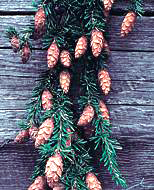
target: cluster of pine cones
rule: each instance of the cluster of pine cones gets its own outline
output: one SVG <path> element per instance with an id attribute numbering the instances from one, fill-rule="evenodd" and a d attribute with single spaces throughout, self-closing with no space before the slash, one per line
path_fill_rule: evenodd
<path id="1" fill-rule="evenodd" d="M 63 184 L 59 183 L 59 179 L 62 175 L 63 169 L 63 161 L 61 156 L 59 152 L 57 152 L 49 158 L 46 164 L 45 171 L 45 176 L 38 176 L 28 190 L 44 190 L 47 183 L 52 190 L 60 190 L 65 189 Z M 47 141 L 52 135 L 54 128 L 54 118 L 48 118 L 43 122 L 39 128 L 33 125 L 28 129 L 20 132 L 15 139 L 15 141 L 20 143 L 26 138 L 31 138 L 35 143 L 35 147 L 38 148 L 42 144 L 46 143 Z M 62 65 L 68 69 L 71 65 L 71 53 L 67 50 L 62 50 L 61 53 L 55 39 L 48 49 L 47 56 L 48 69 L 53 69 L 56 65 L 59 59 Z M 99 56 L 103 49 L 108 49 L 108 45 L 105 39 L 101 30 L 94 28 L 91 33 L 91 38 L 90 43 L 92 51 L 93 56 L 97 58 Z M 45 13 L 43 7 L 40 7 L 37 12 L 35 16 L 35 30 L 36 38 L 40 37 L 44 34 L 46 18 Z M 109 93 L 111 86 L 111 80 L 108 72 L 105 68 L 99 71 L 98 76 L 100 87 L 105 95 Z M 85 126 L 89 124 L 92 120 L 94 118 L 95 112 L 94 108 L 90 105 L 87 105 L 84 109 L 77 123 L 78 126 Z M 122 24 L 121 29 L 121 36 L 123 37 L 127 35 L 132 29 L 136 19 L 136 14 L 133 12 L 129 12 L 125 17 Z M 84 55 L 87 49 L 88 44 L 88 40 L 86 36 L 82 36 L 77 40 L 74 55 L 75 59 L 77 59 Z M 64 93 L 68 93 L 70 87 L 71 77 L 70 73 L 67 71 L 62 71 L 59 76 L 59 82 L 62 89 Z M 101 184 L 93 173 L 89 172 L 86 177 L 86 183 L 89 190 L 102 190 Z M 52 93 L 47 89 L 43 91 L 41 98 L 42 98 L 42 107 L 45 111 L 47 110 L 51 110 L 53 105 L 52 99 L 53 97 Z M 21 48 L 21 55 L 23 63 L 27 62 L 30 56 L 31 52 L 30 47 L 27 41 Z M 20 47 L 20 41 L 18 35 L 12 35 L 11 39 L 11 43 L 12 47 L 15 52 L 19 51 Z M 107 108 L 103 101 L 100 101 L 99 104 L 100 111 L 104 120 L 109 120 L 109 113 Z M 104 4 L 105 13 L 107 16 L 115 0 L 103 0 Z M 67 146 L 71 146 L 71 135 L 67 142 Z M 67 129 L 68 132 L 71 132 L 70 129 Z"/>
<path id="2" fill-rule="evenodd" d="M 30 57 L 31 53 L 31 50 L 28 42 L 25 42 L 21 48 L 20 45 L 20 41 L 19 36 L 15 35 L 11 35 L 11 44 L 14 51 L 16 52 L 20 50 L 23 64 L 24 63 L 26 63 Z M 98 57 L 102 49 L 106 47 L 106 43 L 103 36 L 101 31 L 100 31 L 94 30 L 96 31 L 92 31 L 91 44 L 94 57 Z M 45 30 L 46 15 L 45 14 L 44 10 L 41 6 L 35 15 L 35 37 L 36 39 L 40 37 L 44 34 Z M 137 16 L 135 12 L 129 11 L 131 12 L 128 12 L 123 21 L 121 27 L 121 36 L 123 37 L 128 35 L 128 34 L 132 29 L 136 20 Z M 87 40 L 85 36 L 83 36 L 78 40 L 77 45 L 75 51 L 75 58 L 78 58 L 85 53 L 87 45 Z M 55 43 L 53 43 L 49 50 L 48 59 L 51 55 L 52 51 L 56 48 L 54 52 L 55 52 L 55 57 L 52 57 L 48 63 L 49 68 L 53 68 L 58 60 L 59 50 Z M 61 52 L 60 57 L 61 63 L 66 67 L 70 67 L 71 65 L 71 60 L 69 52 L 65 50 Z M 112 3 L 113 4 L 115 0 L 105 0 L 103 1 L 104 5 L 105 15 L 107 16 L 112 7 Z M 94 41 L 96 37 L 98 41 Z"/>
<path id="3" fill-rule="evenodd" d="M 38 176 L 28 189 L 29 190 L 45 190 L 46 184 L 54 190 L 60 190 L 65 189 L 63 184 L 59 183 L 59 179 L 62 175 L 63 169 L 63 161 L 61 156 L 59 152 L 57 152 L 49 158 L 46 164 L 45 171 L 45 176 Z M 29 129 L 25 130 L 23 130 L 16 136 L 15 141 L 16 142 L 20 143 L 24 141 L 25 139 L 30 137 L 34 142 L 35 140 L 35 147 L 37 148 L 42 144 L 46 143 L 47 141 L 52 135 L 54 127 L 54 119 L 52 118 L 48 118 L 43 122 L 39 128 L 33 125 Z M 78 122 L 78 125 L 80 125 L 84 126 L 89 122 L 91 121 L 94 115 L 94 110 L 91 106 L 87 106 L 84 110 Z M 90 190 L 94 190 L 95 189 L 100 190 L 102 189 L 101 184 L 97 178 L 93 173 L 89 172 L 86 177 L 86 182 L 87 186 Z M 42 101 L 42 108 L 45 110 L 51 110 L 53 105 L 52 100 L 53 97 L 50 91 L 46 89 L 47 90 L 44 90 L 41 97 Z M 107 109 L 103 101 L 100 101 L 100 110 L 105 120 L 109 120 L 109 114 Z M 67 140 L 66 144 L 67 146 L 71 146 L 71 138 L 72 134 L 70 134 L 70 138 Z M 71 132 L 71 129 L 67 129 L 68 132 Z"/>

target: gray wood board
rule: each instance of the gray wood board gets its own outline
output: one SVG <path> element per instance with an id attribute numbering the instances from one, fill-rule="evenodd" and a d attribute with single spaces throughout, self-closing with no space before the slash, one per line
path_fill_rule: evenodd
<path id="1" fill-rule="evenodd" d="M 32 6 L 32 2 L 31 0 L 27 0 L 25 4 L 25 1 L 23 0 L 10 0 L 12 1 L 8 0 L 1 0 L 0 3 L 0 11 L 4 11 L 8 12 L 12 11 L 17 12 L 25 11 L 24 12 L 34 11 L 34 7 Z M 129 0 L 117 0 L 113 7 L 114 12 L 115 11 L 122 11 L 127 9 L 129 5 Z M 153 0 L 145 0 L 144 3 L 144 8 L 146 12 L 153 12 Z M 38 0 L 34 1 L 37 2 L 37 1 Z"/>
<path id="2" fill-rule="evenodd" d="M 35 162 L 38 156 L 37 152 L 32 145 L 28 143 L 29 144 L 23 144 L 19 145 L 15 144 L 10 144 L 6 145 L 1 149 L 0 160 L 0 174 L 1 178 L 0 183 L 0 190 L 23 190 L 27 189 L 31 182 L 30 178 L 32 174 Z M 154 180 L 153 182 L 154 174 L 154 144 L 146 141 L 144 142 L 131 142 L 127 139 L 122 139 L 120 143 L 124 146 L 123 150 L 118 151 L 118 159 L 121 171 L 123 175 L 126 179 L 129 187 L 140 183 L 144 177 L 144 185 L 150 188 L 144 188 L 140 186 L 133 188 L 133 190 L 144 190 L 146 189 L 151 190 L 154 188 L 149 186 L 154 186 Z M 108 190 L 121 190 L 122 188 L 116 186 L 111 180 L 111 176 L 109 175 L 107 170 L 103 167 L 102 169 L 98 170 L 99 174 L 99 178 L 103 185 L 103 189 Z M 98 158 L 98 154 L 96 157 Z"/>
<path id="3" fill-rule="evenodd" d="M 154 17 L 139 17 L 136 22 L 135 26 L 132 32 L 125 38 L 121 38 L 120 35 L 120 29 L 122 21 L 124 17 L 122 16 L 112 16 L 110 21 L 109 24 L 110 37 L 109 44 L 111 49 L 114 50 L 118 50 L 143 51 L 153 51 L 154 47 L 154 29 L 153 25 L 154 21 Z M 23 30 L 26 26 L 30 24 L 30 20 L 32 20 L 34 16 L 21 16 L 17 15 L 19 16 L 0 16 L 0 35 L 1 33 L 0 42 L 0 47 L 10 47 L 10 44 L 8 39 L 3 36 L 5 36 L 5 32 L 8 27 L 13 26 L 19 31 Z M 33 47 L 38 48 L 42 47 L 40 41 L 39 43 L 39 40 L 33 42 Z"/>
<path id="4" fill-rule="evenodd" d="M 109 63 L 109 71 L 111 75 L 112 80 L 131 81 L 149 81 L 153 82 L 154 80 L 154 52 L 134 52 L 112 51 Z M 10 77 L 15 77 L 20 78 L 24 77 L 31 78 L 38 78 L 39 74 L 43 71 L 47 69 L 46 56 L 46 51 L 42 51 L 38 50 L 33 51 L 30 61 L 26 64 L 21 64 L 21 59 L 19 55 L 14 53 L 11 49 L 0 49 L 0 75 L 2 80 L 4 75 L 5 76 L 5 80 Z"/>
<path id="5" fill-rule="evenodd" d="M 118 137 L 121 138 L 126 137 L 129 139 L 133 139 L 136 141 L 142 141 L 147 138 L 153 138 L 154 136 L 154 129 L 153 125 L 154 117 L 154 106 L 137 106 L 117 105 L 108 105 L 110 112 L 111 121 L 113 125 L 113 135 Z M 0 110 L 0 127 L 1 125 L 0 132 L 0 140 L 1 142 L 6 139 L 13 139 L 19 130 L 20 130 L 17 125 L 17 122 L 24 117 L 25 113 L 25 110 Z"/>
<path id="6" fill-rule="evenodd" d="M 154 105 L 154 82 L 134 81 L 112 81 L 112 89 L 109 95 L 104 97 L 104 101 L 105 100 L 107 104 L 117 104 L 122 105 L 120 104 L 135 105 Z M 7 76 L 8 77 L 2 76 L 1 75 L 0 87 L 1 85 L 0 96 L 0 108 L 1 110 L 16 109 L 22 109 L 24 108 L 26 103 L 31 96 L 31 92 L 33 88 L 37 83 L 35 82 L 34 84 L 34 78 L 27 78 Z"/>

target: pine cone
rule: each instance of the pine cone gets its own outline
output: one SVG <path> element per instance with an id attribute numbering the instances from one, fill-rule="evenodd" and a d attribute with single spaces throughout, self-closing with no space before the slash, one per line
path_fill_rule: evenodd
<path id="1" fill-rule="evenodd" d="M 35 16 L 35 31 L 36 37 L 39 37 L 43 35 L 45 30 L 45 25 L 46 17 L 43 7 L 40 7 L 36 13 Z"/>
<path id="2" fill-rule="evenodd" d="M 100 86 L 105 95 L 107 95 L 109 93 L 111 86 L 111 79 L 109 75 L 108 71 L 105 70 L 101 70 L 100 72 L 99 70 L 98 77 L 100 84 Z"/>
<path id="3" fill-rule="evenodd" d="M 100 30 L 93 29 L 91 35 L 91 42 L 92 52 L 94 56 L 94 57 L 98 57 L 100 54 L 102 50 L 103 47 L 104 49 L 105 38 L 104 40 L 103 32 L 99 31 Z"/>
<path id="4" fill-rule="evenodd" d="M 112 5 L 114 2 L 114 0 L 103 0 L 104 6 L 105 11 L 108 12 L 111 10 L 112 6 Z"/>
<path id="5" fill-rule="evenodd" d="M 74 134 L 69 134 L 69 137 L 67 141 L 66 140 L 66 145 L 67 147 L 71 146 L 71 142 L 72 136 Z M 70 128 L 68 128 L 66 129 L 68 133 L 71 133 L 72 131 L 71 132 Z"/>
<path id="6" fill-rule="evenodd" d="M 53 68 L 57 63 L 59 57 L 59 53 L 60 53 L 59 49 L 56 43 L 54 41 L 50 46 L 48 50 L 47 58 L 48 62 L 48 66 L 49 68 Z"/>
<path id="7" fill-rule="evenodd" d="M 82 114 L 81 115 L 77 124 L 79 126 L 85 126 L 91 122 L 94 116 L 95 112 L 94 113 L 94 108 L 91 106 L 89 105 L 85 107 Z"/>
<path id="8" fill-rule="evenodd" d="M 86 182 L 87 186 L 89 189 L 90 190 L 102 190 L 101 184 L 97 178 L 93 173 L 89 172 L 86 177 Z"/>
<path id="9" fill-rule="evenodd" d="M 84 36 L 83 36 L 79 38 L 76 45 L 75 52 L 75 58 L 78 58 L 82 56 L 86 51 L 87 47 L 87 38 Z"/>
<path id="10" fill-rule="evenodd" d="M 11 40 L 11 44 L 12 48 L 15 53 L 19 50 L 20 44 L 19 38 L 18 37 L 14 35 Z"/>
<path id="11" fill-rule="evenodd" d="M 129 14 L 128 12 L 124 19 L 121 26 L 121 37 L 124 37 L 128 35 L 128 33 L 132 31 L 132 29 L 134 26 L 136 19 L 137 15 L 133 12 L 129 12 Z"/>
<path id="12" fill-rule="evenodd" d="M 45 177 L 43 176 L 38 176 L 33 183 L 34 184 L 30 184 L 32 185 L 27 189 L 30 190 L 45 190 L 46 180 L 45 182 Z"/>
<path id="13" fill-rule="evenodd" d="M 71 56 L 69 52 L 70 51 L 64 50 L 63 50 L 60 55 L 60 59 L 62 64 L 66 67 L 70 67 L 71 65 Z"/>
<path id="14" fill-rule="evenodd" d="M 54 184 L 53 190 L 64 190 L 65 188 L 63 184 L 61 183 L 56 183 L 58 184 Z"/>
<path id="15" fill-rule="evenodd" d="M 31 54 L 31 50 L 28 43 L 26 42 L 23 47 L 21 51 L 21 54 L 22 62 L 25 63 L 29 60 Z"/>
<path id="16" fill-rule="evenodd" d="M 33 125 L 30 129 L 29 127 L 29 135 L 32 140 L 35 141 L 38 133 L 38 128 Z"/>
<path id="17" fill-rule="evenodd" d="M 23 130 L 19 132 L 19 133 L 14 140 L 14 142 L 18 143 L 22 143 L 25 139 L 29 137 L 29 133 L 28 128 L 27 130 Z"/>
<path id="18" fill-rule="evenodd" d="M 49 185 L 49 187 L 53 188 L 55 184 L 57 184 L 59 180 L 59 179 L 62 175 L 63 169 L 63 163 L 61 155 L 58 153 L 56 153 L 56 154 L 50 157 L 46 164 L 45 173 L 48 185 Z"/>
<path id="19" fill-rule="evenodd" d="M 36 139 L 35 143 L 35 147 L 41 146 L 40 145 L 45 143 L 50 137 L 52 134 L 54 127 L 54 120 L 50 118 L 49 120 L 49 118 L 45 120 L 39 128 L 39 129 Z"/>
<path id="20" fill-rule="evenodd" d="M 52 95 L 49 90 L 44 90 L 42 94 L 42 106 L 44 110 L 50 110 L 51 109 L 53 104 L 52 101 L 53 96 Z"/>
<path id="21" fill-rule="evenodd" d="M 109 120 L 109 112 L 106 106 L 103 101 L 100 101 L 99 105 L 100 109 L 100 111 L 102 114 L 104 120 Z"/>
<path id="22" fill-rule="evenodd" d="M 60 85 L 64 92 L 65 93 L 67 93 L 69 90 L 70 84 L 70 80 L 71 76 L 70 76 L 69 72 L 65 71 L 62 71 L 60 74 Z"/>

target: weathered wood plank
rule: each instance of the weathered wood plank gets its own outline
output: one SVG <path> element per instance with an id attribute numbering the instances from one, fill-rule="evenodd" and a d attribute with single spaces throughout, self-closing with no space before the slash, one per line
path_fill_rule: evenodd
<path id="1" fill-rule="evenodd" d="M 121 38 L 120 35 L 120 29 L 122 21 L 124 17 L 120 16 L 112 16 L 111 19 L 109 28 L 111 40 L 110 38 L 110 46 L 112 50 L 127 50 L 134 51 L 132 50 L 151 51 L 154 47 L 154 29 L 153 27 L 154 17 L 142 17 L 138 18 L 134 29 L 132 33 L 126 38 Z M 24 27 L 28 25 L 30 20 L 33 19 L 33 16 L 0 16 L 0 33 L 4 36 L 6 30 L 9 26 L 13 26 L 17 28 L 20 31 L 24 29 Z M 8 39 L 3 36 L 2 36 L 0 39 L 0 47 L 10 47 L 10 45 Z M 35 47 L 40 48 L 41 46 L 40 41 L 39 43 L 38 41 L 33 43 L 33 47 Z"/>
<path id="2" fill-rule="evenodd" d="M 31 144 L 17 145 L 10 144 L 1 149 L 0 160 L 0 174 L 1 178 L 0 183 L 1 189 L 6 190 L 23 190 L 27 189 L 31 182 L 29 178 L 32 174 L 33 169 L 34 167 L 34 163 L 38 155 L 34 148 Z M 123 175 L 126 179 L 129 187 L 140 183 L 141 179 L 145 179 L 144 181 L 146 186 L 150 186 L 154 185 L 153 181 L 154 175 L 154 169 L 153 171 L 154 163 L 154 143 L 145 142 L 129 142 L 128 139 L 124 139 L 120 142 L 123 146 L 123 150 L 119 151 L 118 154 L 119 159 L 119 163 L 121 167 L 121 171 Z M 99 170 L 100 176 L 99 174 L 99 178 L 102 182 L 104 190 L 122 190 L 122 188 L 118 187 L 111 181 L 111 177 L 106 170 L 107 169 L 103 169 Z M 145 190 L 140 185 L 134 189 L 139 190 Z M 153 189 L 151 188 L 145 188 L 148 189 Z"/>
<path id="3" fill-rule="evenodd" d="M 129 80 L 154 81 L 154 52 L 132 52 L 112 51 L 111 56 L 109 63 L 109 71 L 113 80 Z M 3 80 L 3 76 L 7 77 L 14 76 L 19 77 L 17 78 L 24 76 L 22 77 L 33 78 L 31 77 L 37 78 L 41 72 L 47 69 L 46 58 L 46 52 L 44 51 L 37 50 L 33 51 L 31 59 L 27 64 L 21 64 L 21 60 L 18 54 L 17 56 L 11 49 L 4 50 L 6 49 L 0 49 L 0 72 L 1 80 Z M 7 78 L 4 78 L 5 82 L 6 82 Z"/>
<path id="4" fill-rule="evenodd" d="M 30 184 L 30 180 L 29 178 L 31 177 L 33 170 L 35 161 L 37 158 L 37 154 L 33 146 L 25 145 L 15 145 L 17 144 L 9 146 L 11 145 L 6 146 L 6 148 L 1 148 L 0 161 L 0 173 L 1 179 L 0 184 L 0 188 L 4 190 L 15 190 L 13 189 L 19 190 L 23 190 L 27 189 L 28 185 Z"/>
<path id="5" fill-rule="evenodd" d="M 27 0 L 26 2 L 23 0 L 17 0 L 19 1 L 15 0 L 10 0 L 12 1 L 8 0 L 10 1 L 6 0 L 1 0 L 0 3 L 0 11 L 16 11 L 14 12 L 21 11 L 34 11 L 34 7 L 32 5 L 32 0 Z"/>
<path id="6" fill-rule="evenodd" d="M 153 138 L 154 136 L 154 129 L 153 124 L 154 118 L 153 109 L 154 111 L 154 106 L 134 106 L 114 105 L 108 105 L 108 107 L 110 111 L 111 119 L 112 124 L 113 122 L 113 134 L 118 137 L 121 138 L 126 137 L 124 138 L 135 139 L 136 141 L 140 141 L 143 140 L 147 138 Z M 0 141 L 2 141 L 5 139 L 13 139 L 19 129 L 17 125 L 17 122 L 21 119 L 22 119 L 26 111 L 22 110 L 0 110 L 0 127 L 1 125 L 0 132 Z"/>
<path id="7" fill-rule="evenodd" d="M 109 29 L 109 31 L 111 39 L 109 43 L 110 46 L 112 50 L 127 50 L 134 51 L 132 50 L 148 51 L 152 51 L 154 44 L 154 35 L 152 27 L 151 28 L 154 18 L 154 17 L 139 17 L 136 22 L 135 25 L 135 26 L 132 32 L 127 35 L 129 36 L 125 38 L 121 38 L 120 35 L 121 24 L 124 18 L 123 16 L 119 17 L 120 16 L 112 16 L 111 19 Z"/>
<path id="8" fill-rule="evenodd" d="M 9 46 L 10 48 L 10 44 L 8 39 L 5 34 L 7 29 L 12 26 L 13 28 L 14 26 L 19 33 L 29 27 L 32 21 L 33 19 L 34 21 L 34 16 L 25 16 L 19 15 L 17 16 L 0 16 L 0 35 L 1 33 L 0 42 L 0 47 L 7 47 Z M 41 46 L 40 42 L 36 41 L 34 42 L 33 40 L 32 45 L 33 43 L 33 47 L 39 47 L 37 48 L 41 47 L 40 44 Z"/>
<path id="9" fill-rule="evenodd" d="M 25 4 L 25 1 L 23 0 L 12 0 L 10 1 L 6 0 L 1 0 L 0 5 L 0 11 L 12 11 L 16 12 L 19 11 L 17 12 L 26 11 L 24 12 L 34 11 L 34 7 L 32 6 L 32 2 L 31 0 L 27 0 Z M 129 7 L 127 6 L 131 4 L 127 3 L 129 2 L 129 0 L 118 0 L 113 7 L 113 10 L 116 11 L 120 11 L 127 10 L 125 9 Z M 153 12 L 153 6 L 154 8 L 153 1 L 154 0 L 145 0 L 144 3 L 144 8 L 146 12 Z M 37 3 L 37 0 L 36 1 Z"/>
<path id="10" fill-rule="evenodd" d="M 154 105 L 154 95 L 153 97 L 154 89 L 154 82 L 134 81 L 112 81 L 112 89 L 111 93 L 107 96 L 105 98 L 106 103 L 109 104 L 118 104 L 137 105 Z M 31 92 L 34 87 L 36 83 L 34 83 L 34 78 L 30 78 L 6 77 L 1 77 L 0 86 L 1 86 L 0 95 L 0 110 L 22 109 L 25 108 L 25 105 L 30 97 L 31 97 Z"/>

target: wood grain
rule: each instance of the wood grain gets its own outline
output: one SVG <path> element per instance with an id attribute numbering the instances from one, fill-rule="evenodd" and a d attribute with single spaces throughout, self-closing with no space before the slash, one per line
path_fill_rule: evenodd
<path id="1" fill-rule="evenodd" d="M 15 144 L 9 144 L 2 148 L 1 147 L 0 162 L 0 177 L 1 175 L 0 185 L 1 189 L 6 190 L 25 190 L 30 185 L 31 181 L 29 178 L 31 177 L 34 166 L 35 161 L 38 155 L 34 148 L 32 144 L 23 144 L 19 145 Z M 150 143 L 146 141 L 144 142 L 130 142 L 129 139 L 122 139 L 120 143 L 124 146 L 123 150 L 119 151 L 118 152 L 119 163 L 121 167 L 122 174 L 126 179 L 129 187 L 140 183 L 143 178 L 146 186 L 150 186 L 154 185 L 153 181 L 154 175 L 154 170 L 151 169 L 154 168 L 154 146 L 153 142 Z M 122 188 L 118 187 L 111 181 L 111 177 L 108 173 L 104 167 L 102 169 L 98 169 L 99 173 L 100 173 L 99 178 L 102 182 L 104 190 L 122 190 Z M 139 186 L 132 190 L 143 190 L 147 189 L 151 190 L 154 188 L 143 188 Z"/>
<path id="2" fill-rule="evenodd" d="M 12 1 L 5 0 L 1 0 L 0 3 L 0 11 L 2 12 L 6 11 L 7 12 L 18 12 L 19 15 L 20 12 L 24 13 L 22 12 L 27 12 L 34 11 L 34 7 L 32 6 L 32 2 L 31 0 L 27 0 L 25 4 L 25 1 L 23 0 L 10 0 Z M 127 9 L 129 5 L 129 0 L 117 0 L 113 7 L 114 12 L 115 11 L 119 11 L 119 12 L 123 11 Z M 144 3 L 144 8 L 146 12 L 153 12 L 153 0 L 145 0 Z M 36 2 L 39 0 L 35 0 Z"/>
<path id="3" fill-rule="evenodd" d="M 149 81 L 153 82 L 154 80 L 154 52 L 134 52 L 112 51 L 109 63 L 109 71 L 113 80 L 126 80 Z M 46 58 L 46 51 L 42 51 L 38 50 L 33 51 L 30 61 L 26 64 L 22 64 L 20 56 L 16 54 L 10 49 L 0 49 L 0 75 L 2 80 L 4 75 L 5 77 L 5 83 L 7 79 L 7 78 L 12 76 L 16 77 L 35 78 L 33 79 L 38 78 L 39 74 L 43 71 L 47 69 Z"/>
<path id="4" fill-rule="evenodd" d="M 140 106 L 114 105 L 108 105 L 110 112 L 111 121 L 113 125 L 113 135 L 118 137 L 121 138 L 125 137 L 126 138 L 133 139 L 136 141 L 142 141 L 146 139 L 146 138 L 150 138 L 149 139 L 154 137 L 154 129 L 153 124 L 154 118 L 153 109 L 154 111 L 154 106 Z M 0 132 L 0 140 L 1 142 L 6 139 L 13 139 L 19 130 L 20 130 L 17 125 L 17 122 L 24 117 L 25 111 L 23 110 L 0 110 L 0 127 L 1 125 Z"/>
<path id="5" fill-rule="evenodd" d="M 154 17 L 139 17 L 136 22 L 135 26 L 132 32 L 125 38 L 121 38 L 120 35 L 120 29 L 122 21 L 125 18 L 122 16 L 112 16 L 109 24 L 110 38 L 109 43 L 111 50 L 140 51 L 153 51 L 154 47 L 154 29 L 153 25 L 154 21 Z M 23 30 L 26 26 L 30 24 L 30 20 L 32 20 L 34 16 L 0 16 L 0 32 L 2 36 L 1 35 L 0 42 L 0 47 L 10 47 L 10 44 L 7 38 L 4 37 L 6 29 L 11 26 L 13 26 L 19 31 Z M 38 41 L 34 42 L 33 43 L 33 47 L 37 48 L 41 48 L 41 43 Z"/>
<path id="6" fill-rule="evenodd" d="M 112 81 L 112 89 L 109 95 L 105 97 L 104 98 L 107 104 L 111 104 L 120 105 L 124 104 L 129 105 L 154 105 L 154 95 L 153 97 L 154 89 L 154 83 L 152 82 L 136 81 Z M 10 77 L 1 77 L 0 86 L 1 84 L 0 97 L 0 110 L 24 109 L 26 103 L 31 96 L 31 92 L 34 87 L 37 83 L 34 83 L 34 78 Z"/>
<path id="7" fill-rule="evenodd" d="M 142 178 L 145 178 L 145 185 L 150 187 L 144 188 L 138 185 L 134 190 L 143 190 L 147 189 L 152 190 L 154 189 L 154 124 L 154 50 L 154 5 L 153 0 L 145 0 L 145 16 L 138 18 L 132 33 L 129 34 L 127 38 L 120 38 L 120 27 L 126 11 L 129 0 L 119 0 L 113 7 L 109 26 L 110 36 L 110 46 L 112 50 L 109 65 L 109 69 L 112 79 L 112 92 L 104 99 L 110 111 L 111 122 L 113 123 L 113 136 L 119 138 L 124 150 L 118 151 L 118 157 L 122 172 L 128 183 L 128 187 L 139 184 Z M 21 64 L 20 57 L 12 52 L 8 39 L 5 38 L 5 31 L 10 26 L 15 26 L 20 31 L 24 29 L 34 17 L 34 9 L 31 4 L 31 0 L 23 1 L 25 0 L 1 0 L 0 3 L 0 89 L 0 143 L 4 143 L 8 139 L 13 139 L 19 130 L 17 123 L 25 115 L 25 104 L 31 94 L 31 91 L 35 84 L 34 81 L 38 78 L 39 74 L 47 68 L 46 61 L 46 51 L 34 50 L 30 60 L 26 65 Z M 31 182 L 29 178 L 31 175 L 34 167 L 34 163 L 39 155 L 30 142 L 25 145 L 9 144 L 3 147 L 0 146 L 0 190 L 25 190 L 29 186 Z M 111 177 L 103 167 L 102 170 L 98 170 L 103 186 L 104 190 L 121 190 L 121 188 L 115 186 L 111 180 Z M 33 48 L 41 48 L 40 40 L 33 43 Z M 96 159 L 99 156 L 95 155 Z"/>

